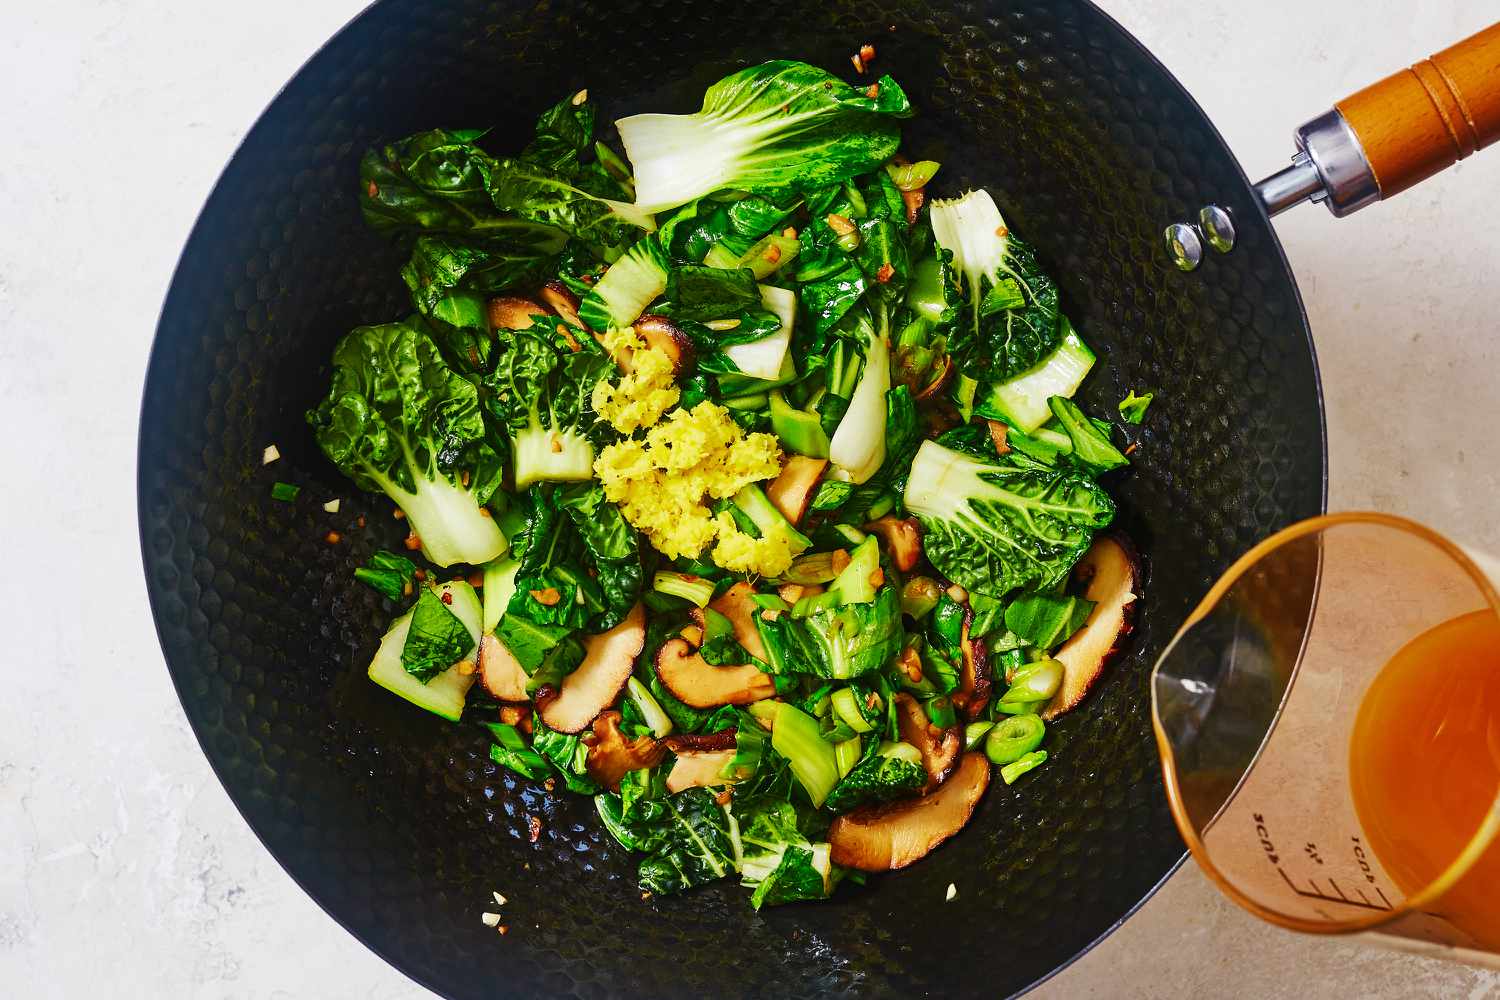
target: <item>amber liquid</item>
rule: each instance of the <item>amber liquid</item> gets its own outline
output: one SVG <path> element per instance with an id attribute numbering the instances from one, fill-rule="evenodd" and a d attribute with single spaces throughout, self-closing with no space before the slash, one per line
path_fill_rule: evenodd
<path id="1" fill-rule="evenodd" d="M 1474 839 L 1494 806 L 1500 783 L 1500 618 L 1485 610 L 1457 618 L 1424 633 L 1399 651 L 1373 681 L 1359 708 L 1351 738 L 1351 789 L 1354 805 L 1374 852 L 1399 887 L 1410 896 L 1432 884 Z M 1428 910 L 1440 914 L 1488 948 L 1500 950 L 1500 840 L 1497 836 L 1477 863 Z"/>

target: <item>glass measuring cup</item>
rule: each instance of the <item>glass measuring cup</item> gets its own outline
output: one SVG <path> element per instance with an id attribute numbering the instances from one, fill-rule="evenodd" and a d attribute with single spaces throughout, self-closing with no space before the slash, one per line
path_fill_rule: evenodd
<path id="1" fill-rule="evenodd" d="M 1236 902 L 1265 920 L 1299 931 L 1329 933 L 1377 931 L 1386 943 L 1500 967 L 1500 594 L 1500 566 L 1411 521 L 1377 513 L 1349 513 L 1316 518 L 1287 528 L 1249 551 L 1216 583 L 1162 655 L 1153 674 L 1153 718 L 1173 817 L 1202 871 Z"/>

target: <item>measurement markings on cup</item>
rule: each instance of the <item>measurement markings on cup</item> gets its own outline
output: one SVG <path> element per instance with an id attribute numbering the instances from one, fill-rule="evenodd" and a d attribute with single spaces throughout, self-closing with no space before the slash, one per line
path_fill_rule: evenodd
<path id="1" fill-rule="evenodd" d="M 1348 894 L 1332 876 L 1322 876 L 1321 881 L 1327 882 L 1327 890 L 1321 886 L 1318 879 L 1307 877 L 1303 879 L 1307 887 L 1298 884 L 1286 870 L 1272 840 L 1263 815 L 1253 814 L 1256 834 L 1268 861 L 1280 875 L 1290 890 L 1300 897 L 1376 911 L 1390 911 L 1393 906 L 1380 888 L 1359 837 L 1350 837 L 1351 854 L 1363 877 L 1380 901 L 1372 900 L 1363 887 L 1353 886 Z M 1324 864 L 1314 843 L 1309 842 L 1303 850 L 1318 865 Z"/>

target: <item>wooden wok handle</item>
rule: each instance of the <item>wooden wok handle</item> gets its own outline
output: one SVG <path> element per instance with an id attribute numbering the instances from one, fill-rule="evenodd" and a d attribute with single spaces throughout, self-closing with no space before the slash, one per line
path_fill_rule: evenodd
<path id="1" fill-rule="evenodd" d="M 1363 149 L 1382 200 L 1406 189 L 1500 139 L 1500 24 L 1496 24 L 1461 42 L 1353 94 L 1336 104 Z"/>

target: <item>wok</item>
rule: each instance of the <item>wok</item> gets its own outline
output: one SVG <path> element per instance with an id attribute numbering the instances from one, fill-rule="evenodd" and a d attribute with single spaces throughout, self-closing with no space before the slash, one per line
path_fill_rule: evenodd
<path id="1" fill-rule="evenodd" d="M 1298 290 L 1258 195 L 1201 109 L 1149 53 L 1108 17 L 1084 1 L 707 4 L 386 0 L 367 9 L 314 56 L 266 110 L 222 175 L 188 241 L 164 306 L 146 381 L 140 442 L 140 533 L 152 606 L 169 670 L 204 752 L 250 826 L 298 883 L 350 932 L 417 981 L 444 995 L 970 995 L 1020 992 L 1070 961 L 1124 919 L 1184 858 L 1159 782 L 1146 687 L 1148 668 L 1187 610 L 1230 559 L 1268 532 L 1324 509 L 1326 458 L 1318 369 Z M 607 120 L 644 110 L 695 111 L 705 86 L 735 68 L 777 56 L 837 69 L 866 41 L 919 107 L 904 149 L 943 162 L 939 191 L 986 185 L 1059 282 L 1066 310 L 1101 357 L 1084 397 L 1101 414 L 1133 387 L 1158 390 L 1147 424 L 1129 430 L 1136 464 L 1114 487 L 1122 527 L 1145 553 L 1149 576 L 1134 642 L 1083 706 L 1055 725 L 1048 765 L 1018 789 L 994 784 L 967 830 L 918 866 L 840 891 L 834 902 L 752 912 L 738 886 L 723 884 L 671 898 L 641 899 L 631 859 L 602 832 L 589 799 L 546 793 L 488 762 L 486 734 L 421 713 L 369 684 L 363 671 L 387 621 L 374 594 L 351 583 L 351 568 L 406 534 L 383 499 L 357 493 L 318 452 L 302 415 L 324 392 L 332 343 L 352 326 L 398 317 L 408 308 L 396 251 L 359 220 L 356 161 L 367 145 L 432 126 L 493 125 L 503 147 L 524 142 L 536 112 L 561 94 L 587 85 Z M 1235 248 L 1190 273 L 1175 267 L 1162 230 L 1212 204 L 1234 225 Z M 504 938 L 479 921 L 495 889 L 507 896 Z M 303 485 L 299 503 L 272 500 L 272 478 Z M 1173 251 L 1190 257 L 1198 226 L 1174 231 Z M 261 449 L 274 442 L 283 458 L 264 471 Z M 540 838 L 529 842 L 528 814 L 542 818 Z"/>

